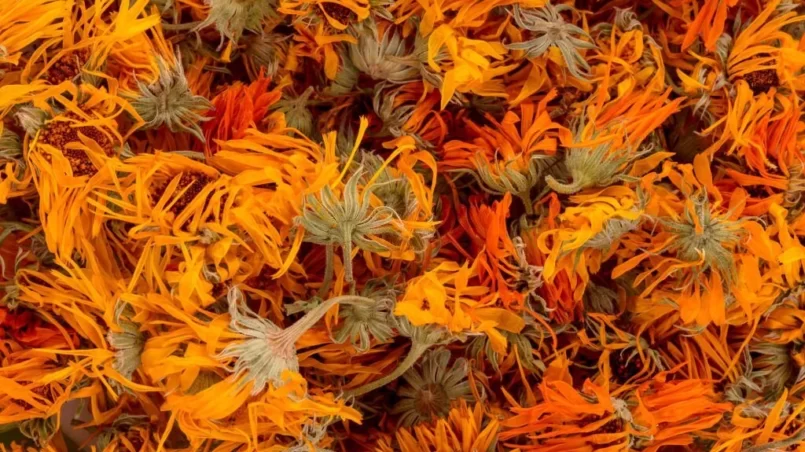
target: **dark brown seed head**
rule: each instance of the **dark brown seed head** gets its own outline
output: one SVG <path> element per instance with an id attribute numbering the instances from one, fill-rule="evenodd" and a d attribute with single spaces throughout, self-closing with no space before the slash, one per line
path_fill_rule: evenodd
<path id="1" fill-rule="evenodd" d="M 329 16 L 343 24 L 347 24 L 356 18 L 355 13 L 348 8 L 336 3 L 324 2 L 320 4 L 324 10 Z"/>
<path id="2" fill-rule="evenodd" d="M 603 426 L 598 429 L 597 432 L 604 433 L 620 433 L 623 429 L 623 420 L 616 418 L 614 418 L 607 423 Z"/>
<path id="3" fill-rule="evenodd" d="M 269 266 L 264 265 L 261 270 L 259 274 L 247 280 L 247 285 L 257 290 L 265 291 L 274 286 L 272 272 Z"/>
<path id="4" fill-rule="evenodd" d="M 638 374 L 642 369 L 642 364 L 639 356 L 631 356 L 631 352 L 627 350 L 626 352 L 614 351 L 609 357 L 612 374 L 615 379 L 620 383 L 624 383 L 626 382 Z"/>
<path id="5" fill-rule="evenodd" d="M 602 426 L 597 429 L 594 433 L 598 434 L 609 433 L 620 433 L 623 429 L 623 421 L 618 418 L 614 418 Z M 578 421 L 578 427 L 585 427 L 589 425 L 602 420 L 603 418 L 602 416 L 590 415 Z"/>
<path id="6" fill-rule="evenodd" d="M 762 93 L 769 91 L 773 87 L 779 86 L 779 78 L 775 69 L 765 69 L 745 74 L 744 79 L 752 90 L 756 95 Z"/>
<path id="7" fill-rule="evenodd" d="M 60 150 L 70 163 L 75 177 L 94 175 L 97 171 L 94 165 L 83 150 L 67 149 L 67 145 L 71 143 L 80 143 L 79 132 L 85 136 L 93 140 L 110 156 L 114 153 L 113 143 L 101 130 L 93 126 L 84 126 L 74 127 L 73 121 L 53 120 L 46 123 L 40 132 L 38 142 L 49 145 Z M 76 113 L 68 113 L 64 117 L 68 119 L 80 120 Z"/>
<path id="8" fill-rule="evenodd" d="M 176 189 L 176 194 L 187 188 L 187 189 L 175 202 L 169 210 L 177 215 L 179 214 L 200 194 L 204 187 L 213 181 L 211 178 L 200 172 L 190 171 L 182 174 L 180 178 L 179 183 Z"/>
<path id="9" fill-rule="evenodd" d="M 89 49 L 80 49 L 67 53 L 58 59 L 47 71 L 44 76 L 47 81 L 53 86 L 68 80 L 72 80 L 80 74 L 83 67 L 89 58 Z"/>

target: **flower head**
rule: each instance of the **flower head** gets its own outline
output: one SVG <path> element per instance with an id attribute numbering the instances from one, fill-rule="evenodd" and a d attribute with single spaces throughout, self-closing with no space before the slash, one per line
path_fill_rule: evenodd
<path id="1" fill-rule="evenodd" d="M 276 3 L 269 0 L 204 0 L 209 7 L 206 18 L 197 26 L 198 30 L 213 24 L 221 35 L 222 45 L 224 36 L 236 44 L 246 30 L 260 34 L 263 20 L 275 13 Z"/>
<path id="2" fill-rule="evenodd" d="M 418 69 L 410 65 L 403 59 L 408 53 L 406 42 L 393 27 L 388 27 L 381 32 L 373 21 L 362 27 L 357 28 L 357 43 L 351 44 L 348 48 L 349 58 L 356 69 L 375 80 L 383 80 L 393 83 L 404 83 L 414 80 L 419 74 Z"/>
<path id="3" fill-rule="evenodd" d="M 447 349 L 439 348 L 430 352 L 423 357 L 419 366 L 411 369 L 402 376 L 407 384 L 398 390 L 398 395 L 401 399 L 393 409 L 392 413 L 401 415 L 400 424 L 407 426 L 446 417 L 449 412 L 453 402 L 462 399 L 468 399 L 471 395 L 470 383 L 465 380 L 468 370 L 467 362 L 462 358 L 457 359 L 449 366 L 451 355 Z"/>
<path id="4" fill-rule="evenodd" d="M 704 259 L 702 270 L 712 269 L 727 275 L 732 275 L 734 264 L 732 250 L 739 241 L 742 233 L 741 223 L 730 219 L 726 216 L 713 212 L 710 203 L 707 199 L 702 198 L 691 202 L 680 221 L 668 220 L 663 221 L 663 227 L 677 238 L 672 242 L 671 248 L 681 260 L 690 262 Z"/>
<path id="5" fill-rule="evenodd" d="M 347 282 L 352 282 L 351 261 L 352 246 L 356 246 L 361 249 L 374 252 L 389 251 L 388 242 L 380 239 L 382 235 L 394 233 L 396 216 L 393 210 L 386 206 L 374 207 L 370 202 L 371 188 L 364 188 L 363 193 L 358 193 L 358 186 L 363 170 L 359 169 L 346 182 L 342 197 L 336 196 L 329 184 L 323 188 L 320 196 L 310 195 L 305 199 L 305 209 L 297 221 L 305 230 L 305 240 L 322 245 L 340 245 L 343 250 Z"/>
<path id="6" fill-rule="evenodd" d="M 529 59 L 540 57 L 552 47 L 558 48 L 563 58 L 569 73 L 574 77 L 585 81 L 589 76 L 590 66 L 579 52 L 583 50 L 593 49 L 597 47 L 591 42 L 579 38 L 583 37 L 591 39 L 588 33 L 583 29 L 577 26 L 566 22 L 560 13 L 572 8 L 566 5 L 555 6 L 549 3 L 537 9 L 522 8 L 519 4 L 514 4 L 513 15 L 516 24 L 522 29 L 530 32 L 535 36 L 527 41 L 517 43 L 507 44 L 507 48 L 515 50 L 521 50 L 525 52 L 525 57 Z"/>
<path id="7" fill-rule="evenodd" d="M 367 299 L 365 303 L 348 304 L 339 309 L 340 324 L 333 337 L 337 343 L 351 342 L 360 353 L 369 350 L 372 340 L 379 342 L 385 342 L 391 339 L 394 335 L 391 313 L 390 311 L 394 301 L 389 294 L 384 296 L 382 288 L 381 291 L 365 293 Z"/>
<path id="8" fill-rule="evenodd" d="M 264 390 L 268 384 L 279 387 L 285 383 L 289 374 L 299 373 L 299 359 L 297 355 L 295 343 L 304 333 L 318 322 L 331 307 L 343 301 L 366 301 L 361 297 L 346 297 L 334 298 L 320 304 L 311 310 L 289 327 L 284 329 L 271 321 L 257 316 L 245 303 L 245 297 L 238 287 L 233 287 L 228 294 L 230 321 L 230 329 L 245 337 L 241 342 L 231 343 L 219 354 L 218 358 L 224 360 L 235 359 L 235 364 L 232 370 L 236 378 L 243 377 L 240 381 L 244 383 L 252 383 L 251 394 L 257 394 Z"/>
<path id="9" fill-rule="evenodd" d="M 115 312 L 115 319 L 120 331 L 110 331 L 107 336 L 109 343 L 116 351 L 115 360 L 113 365 L 117 371 L 127 379 L 131 379 L 134 373 L 141 363 L 141 355 L 145 344 L 145 340 L 139 329 L 139 325 L 130 320 L 133 311 L 126 303 L 118 302 Z"/>
<path id="10" fill-rule="evenodd" d="M 171 132 L 187 132 L 192 134 L 200 140 L 205 141 L 199 123 L 208 120 L 202 113 L 210 108 L 211 104 L 206 98 L 193 94 L 190 89 L 179 57 L 173 65 L 161 57 L 158 57 L 159 77 L 155 82 L 148 84 L 138 81 L 139 93 L 132 95 L 132 105 L 145 122 L 145 128 L 155 128 L 163 126 L 167 126 Z"/>

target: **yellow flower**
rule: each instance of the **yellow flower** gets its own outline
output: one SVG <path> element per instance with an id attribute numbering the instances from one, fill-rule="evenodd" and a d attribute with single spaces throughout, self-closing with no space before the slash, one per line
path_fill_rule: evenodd
<path id="1" fill-rule="evenodd" d="M 566 270 L 569 276 L 578 273 L 585 283 L 576 288 L 576 298 L 580 299 L 589 278 L 586 267 L 593 256 L 608 252 L 617 247 L 622 235 L 636 228 L 642 213 L 637 203 L 637 196 L 630 188 L 623 186 L 613 186 L 596 193 L 585 195 L 576 195 L 570 199 L 578 204 L 567 208 L 560 214 L 558 227 L 544 232 L 539 236 L 538 243 L 540 250 L 547 255 L 542 275 L 550 282 L 562 270 Z"/>
<path id="2" fill-rule="evenodd" d="M 1 2 L 0 7 L 0 64 L 6 63 L 14 65 L 18 64 L 21 56 L 21 51 L 31 44 L 40 39 L 48 39 L 60 36 L 64 24 L 63 19 L 66 8 L 64 0 L 34 0 L 27 2 Z"/>
<path id="3" fill-rule="evenodd" d="M 477 274 L 477 260 L 471 267 L 466 263 L 461 266 L 451 261 L 445 261 L 423 275 L 412 280 L 408 284 L 403 298 L 397 303 L 394 313 L 398 316 L 404 316 L 415 326 L 437 325 L 442 326 L 455 333 L 477 331 L 487 334 L 493 342 L 495 350 L 505 350 L 506 340 L 497 329 L 502 329 L 517 334 L 524 326 L 524 321 L 519 316 L 504 309 L 492 307 L 497 298 L 497 294 L 489 294 L 488 287 L 470 285 L 469 280 Z"/>
<path id="4" fill-rule="evenodd" d="M 496 78 L 513 70 L 517 65 L 496 65 L 487 59 L 502 60 L 507 51 L 501 43 L 467 38 L 454 29 L 447 25 L 439 25 L 428 38 L 428 63 L 431 69 L 439 73 L 444 72 L 444 78 L 441 88 L 442 95 L 441 106 L 443 110 L 453 97 L 456 91 L 463 93 L 471 92 L 482 96 L 507 97 L 502 82 Z M 448 56 L 452 64 L 446 67 L 440 64 L 444 61 L 437 61 L 443 46 L 446 47 Z"/>
<path id="5" fill-rule="evenodd" d="M 394 433 L 401 452 L 443 451 L 464 452 L 484 451 L 492 449 L 497 442 L 497 437 L 500 427 L 498 420 L 487 414 L 479 402 L 471 409 L 465 400 L 460 399 L 450 411 L 445 419 L 439 419 L 430 424 L 421 424 L 411 428 L 401 428 Z"/>
<path id="6" fill-rule="evenodd" d="M 153 32 L 153 42 L 146 33 L 160 24 L 160 16 L 149 9 L 150 0 L 136 0 L 122 3 L 110 24 L 107 20 L 108 15 L 102 14 L 113 7 L 115 0 L 100 0 L 89 4 L 79 3 L 68 7 L 67 2 L 60 2 L 68 13 L 58 35 L 45 39 L 28 60 L 22 73 L 22 79 L 27 82 L 33 73 L 38 78 L 44 78 L 53 85 L 79 77 L 86 70 L 93 71 L 100 70 L 105 63 L 109 73 L 119 75 L 123 81 L 134 82 L 132 75 L 143 75 L 151 82 L 158 73 L 157 56 L 171 54 L 170 49 L 159 29 Z M 60 50 L 51 52 L 55 47 Z M 47 59 L 43 65 L 41 59 Z"/>

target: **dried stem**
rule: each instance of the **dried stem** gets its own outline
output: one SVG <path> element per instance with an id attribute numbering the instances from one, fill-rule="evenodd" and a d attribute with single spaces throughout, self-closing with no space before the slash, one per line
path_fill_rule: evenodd
<path id="1" fill-rule="evenodd" d="M 413 366 L 419 359 L 430 347 L 432 343 L 422 343 L 417 341 L 413 341 L 407 357 L 397 366 L 394 371 L 376 380 L 354 389 L 345 392 L 345 397 L 357 397 L 366 394 L 382 387 L 392 382 L 401 376 Z"/>
<path id="2" fill-rule="evenodd" d="M 784 450 L 791 446 L 799 443 L 803 440 L 805 440 L 805 429 L 802 429 L 795 435 L 787 439 L 756 446 L 745 449 L 744 452 L 760 452 L 776 450 Z"/>
<path id="3" fill-rule="evenodd" d="M 330 289 L 334 274 L 334 244 L 327 244 L 325 247 L 326 254 L 325 257 L 326 260 L 324 274 L 324 278 L 321 286 L 318 292 L 318 297 L 323 298 L 326 296 Z"/>

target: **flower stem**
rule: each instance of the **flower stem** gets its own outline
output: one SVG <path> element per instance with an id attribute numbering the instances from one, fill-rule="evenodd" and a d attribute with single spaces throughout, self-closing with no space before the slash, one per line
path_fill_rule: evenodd
<path id="1" fill-rule="evenodd" d="M 371 392 L 392 382 L 401 376 L 414 365 L 423 354 L 430 348 L 431 344 L 414 341 L 405 359 L 396 367 L 394 371 L 376 380 L 354 389 L 346 391 L 344 397 L 357 397 Z"/>
<path id="2" fill-rule="evenodd" d="M 164 30 L 171 31 L 180 31 L 189 30 L 197 27 L 202 21 L 196 21 L 192 22 L 176 24 L 167 23 L 163 22 L 161 25 Z"/>
<path id="3" fill-rule="evenodd" d="M 581 190 L 585 187 L 586 182 L 583 178 L 579 178 L 575 180 L 571 183 L 565 184 L 558 181 L 550 175 L 545 178 L 545 180 L 548 186 L 555 191 L 561 194 L 569 195 L 574 194 Z"/>
<path id="4" fill-rule="evenodd" d="M 333 279 L 334 267 L 334 244 L 329 244 L 325 246 L 326 256 L 326 261 L 324 273 L 324 278 L 321 286 L 318 292 L 318 296 L 321 298 L 325 297 L 329 291 Z"/>
<path id="5" fill-rule="evenodd" d="M 801 429 L 798 433 L 791 437 L 787 439 L 769 443 L 762 445 L 755 446 L 745 449 L 745 452 L 759 452 L 775 450 L 785 450 L 790 446 L 795 445 L 801 442 L 805 437 L 805 429 Z"/>
<path id="6" fill-rule="evenodd" d="M 308 330 L 316 324 L 326 313 L 331 308 L 335 305 L 341 303 L 372 302 L 373 300 L 366 297 L 350 295 L 345 295 L 337 297 L 331 298 L 312 309 L 292 325 L 283 331 L 283 335 L 287 339 L 294 343 Z"/>
<path id="7" fill-rule="evenodd" d="M 345 282 L 352 284 L 353 280 L 352 253 L 352 232 L 351 228 L 345 226 L 344 236 L 342 246 L 344 265 L 345 274 L 344 278 Z"/>
<path id="8" fill-rule="evenodd" d="M 534 212 L 533 207 L 533 203 L 530 196 L 530 190 L 518 193 L 517 195 L 521 200 L 525 207 L 527 215 L 533 215 Z"/>

